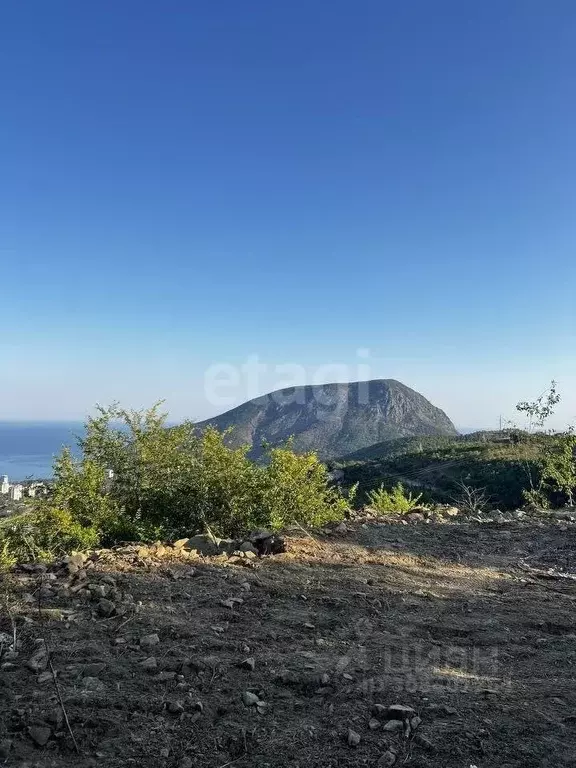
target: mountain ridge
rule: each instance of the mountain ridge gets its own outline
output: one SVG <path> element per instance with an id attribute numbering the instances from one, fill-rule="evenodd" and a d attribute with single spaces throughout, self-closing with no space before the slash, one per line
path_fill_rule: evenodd
<path id="1" fill-rule="evenodd" d="M 259 458 L 263 453 L 262 442 L 278 446 L 292 436 L 294 449 L 300 452 L 315 450 L 322 459 L 333 459 L 385 440 L 418 435 L 454 435 L 459 434 L 448 416 L 419 393 L 394 379 L 374 379 L 367 381 L 298 386 L 276 390 L 248 401 L 218 416 L 199 422 L 198 427 L 214 426 L 220 430 L 233 429 L 227 440 L 231 446 L 250 445 L 252 457 Z"/>

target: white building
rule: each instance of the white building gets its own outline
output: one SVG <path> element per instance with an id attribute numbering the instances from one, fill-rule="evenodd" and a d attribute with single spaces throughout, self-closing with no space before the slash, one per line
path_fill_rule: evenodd
<path id="1" fill-rule="evenodd" d="M 0 493 L 5 495 L 9 493 L 10 487 L 9 481 L 7 475 L 2 475 L 1 478 L 0 489 Z"/>
<path id="2" fill-rule="evenodd" d="M 20 484 L 16 484 L 9 487 L 10 500 L 14 501 L 20 501 L 22 498 L 23 486 Z"/>

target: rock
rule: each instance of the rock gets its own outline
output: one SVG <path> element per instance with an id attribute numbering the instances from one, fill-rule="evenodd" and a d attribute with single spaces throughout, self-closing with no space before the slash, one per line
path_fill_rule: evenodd
<path id="1" fill-rule="evenodd" d="M 414 738 L 415 743 L 416 743 L 422 747 L 426 750 L 430 752 L 435 752 L 435 746 L 431 740 L 421 734 L 417 734 Z"/>
<path id="2" fill-rule="evenodd" d="M 104 598 L 107 596 L 108 592 L 105 585 L 89 583 L 88 588 L 94 598 Z"/>
<path id="3" fill-rule="evenodd" d="M 194 550 L 199 554 L 205 556 L 213 556 L 221 553 L 221 551 L 217 543 L 218 539 L 213 538 L 206 534 L 201 534 L 191 537 L 184 546 L 185 549 L 190 550 Z"/>
<path id="4" fill-rule="evenodd" d="M 177 550 L 182 550 L 186 548 L 189 541 L 189 539 L 188 538 L 184 538 L 176 541 L 172 544 L 173 548 Z"/>
<path id="5" fill-rule="evenodd" d="M 383 718 L 386 716 L 388 708 L 384 705 L 378 703 L 373 705 L 372 710 L 372 714 L 378 717 Z"/>
<path id="6" fill-rule="evenodd" d="M 52 734 L 51 728 L 44 726 L 29 726 L 28 731 L 29 735 L 36 745 L 42 747 L 46 745 Z"/>
<path id="7" fill-rule="evenodd" d="M 53 681 L 53 677 L 51 671 L 47 670 L 38 675 L 37 680 L 38 684 L 43 684 L 47 682 Z"/>
<path id="8" fill-rule="evenodd" d="M 42 644 L 34 653 L 28 661 L 26 665 L 30 670 L 37 673 L 46 669 L 48 662 L 48 652 L 45 646 Z"/>
<path id="9" fill-rule="evenodd" d="M 168 712 L 172 714 L 181 714 L 184 712 L 184 708 L 183 704 L 179 701 L 168 701 L 166 707 Z"/>
<path id="10" fill-rule="evenodd" d="M 108 574 L 104 574 L 101 578 L 102 583 L 106 584 L 113 587 L 116 587 L 116 582 L 115 578 Z"/>
<path id="11" fill-rule="evenodd" d="M 352 729 L 349 729 L 347 735 L 347 742 L 349 746 L 354 747 L 358 746 L 361 740 L 361 735 Z"/>
<path id="12" fill-rule="evenodd" d="M 243 553 L 249 552 L 255 555 L 258 555 L 258 551 L 251 541 L 245 541 L 239 546 L 238 550 Z"/>
<path id="13" fill-rule="evenodd" d="M 264 534 L 260 534 L 250 538 L 257 551 L 259 556 L 280 554 L 286 551 L 285 541 L 280 536 L 273 534 L 268 534 L 267 532 Z"/>
<path id="14" fill-rule="evenodd" d="M 374 718 L 370 718 L 368 725 L 370 729 L 370 730 L 374 730 L 378 729 L 381 725 L 381 723 L 378 719 Z"/>
<path id="15" fill-rule="evenodd" d="M 240 663 L 240 667 L 244 669 L 246 669 L 250 671 L 254 671 L 255 667 L 255 659 L 252 657 L 250 657 L 245 659 Z"/>
<path id="16" fill-rule="evenodd" d="M 421 717 L 415 716 L 410 719 L 410 726 L 413 731 L 414 731 L 421 725 L 422 721 Z"/>
<path id="17" fill-rule="evenodd" d="M 116 612 L 116 606 L 110 599 L 103 598 L 98 601 L 97 608 L 99 614 L 104 617 L 112 617 Z"/>
<path id="18" fill-rule="evenodd" d="M 46 717 L 46 721 L 57 731 L 61 729 L 63 725 L 64 721 L 63 712 L 61 707 L 57 706 L 48 713 Z"/>
<path id="19" fill-rule="evenodd" d="M 47 568 L 46 564 L 38 563 L 26 563 L 28 564 L 23 564 L 19 566 L 19 570 L 29 573 L 41 574 L 46 572 Z"/>
<path id="20" fill-rule="evenodd" d="M 203 713 L 204 711 L 204 706 L 202 702 L 198 701 L 193 705 L 193 709 L 197 711 L 198 712 Z"/>
<path id="21" fill-rule="evenodd" d="M 257 559 L 258 555 L 257 553 L 250 550 L 242 552 L 242 557 L 247 560 L 252 560 Z"/>
<path id="22" fill-rule="evenodd" d="M 142 637 L 139 642 L 140 647 L 150 647 L 158 645 L 160 641 L 159 637 L 157 633 L 153 633 Z"/>
<path id="23" fill-rule="evenodd" d="M 461 510 L 457 507 L 453 506 L 445 506 L 447 507 L 443 507 L 441 511 L 443 515 L 449 516 L 450 517 L 454 517 L 459 515 Z"/>
<path id="24" fill-rule="evenodd" d="M 393 751 L 388 750 L 382 754 L 377 763 L 377 768 L 391 768 L 396 762 L 396 756 Z"/>
<path id="25" fill-rule="evenodd" d="M 178 768 L 193 768 L 193 761 L 188 757 L 183 757 L 178 763 Z"/>
<path id="26" fill-rule="evenodd" d="M 344 534 L 348 533 L 348 529 L 345 523 L 343 522 L 342 522 L 336 526 L 333 530 L 336 533 L 340 534 Z"/>
<path id="27" fill-rule="evenodd" d="M 401 731 L 404 729 L 404 725 L 403 721 L 399 720 L 388 720 L 384 725 L 383 729 L 384 731 L 393 733 Z"/>
<path id="28" fill-rule="evenodd" d="M 408 706 L 397 704 L 388 707 L 386 713 L 388 720 L 400 720 L 402 721 L 410 718 L 416 714 L 415 710 Z"/>
<path id="29" fill-rule="evenodd" d="M 457 710 L 455 708 L 444 705 L 430 705 L 425 709 L 440 716 L 453 716 L 457 714 Z"/>
<path id="30" fill-rule="evenodd" d="M 145 669 L 148 670 L 153 670 L 157 669 L 157 661 L 155 657 L 150 657 L 140 662 L 140 666 Z"/>
<path id="31" fill-rule="evenodd" d="M 261 702 L 259 696 L 250 691 L 244 691 L 242 695 L 242 700 L 244 704 L 249 707 L 257 705 Z"/>

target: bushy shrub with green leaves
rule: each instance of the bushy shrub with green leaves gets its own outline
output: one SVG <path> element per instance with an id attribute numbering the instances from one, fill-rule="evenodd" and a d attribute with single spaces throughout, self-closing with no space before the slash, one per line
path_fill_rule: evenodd
<path id="1" fill-rule="evenodd" d="M 350 494 L 346 497 L 330 484 L 327 470 L 314 453 L 296 455 L 289 446 L 269 449 L 266 465 L 256 465 L 247 457 L 248 447 L 231 449 L 226 443 L 226 435 L 211 427 L 199 432 L 190 421 L 170 428 L 156 406 L 146 411 L 127 411 L 114 405 L 109 408 L 99 408 L 96 416 L 87 421 L 85 435 L 80 441 L 82 460 L 75 460 L 67 449 L 56 460 L 54 486 L 49 499 L 39 501 L 33 511 L 14 519 L 0 532 L 0 551 L 5 551 L 5 558 L 38 559 L 121 540 L 145 540 L 166 539 L 190 535 L 208 528 L 219 536 L 235 536 L 257 527 L 277 529 L 293 523 L 314 527 L 342 518 L 350 502 Z"/>
<path id="2" fill-rule="evenodd" d="M 0 562 L 9 565 L 19 561 L 24 562 L 48 559 L 76 550 L 83 550 L 97 546 L 100 540 L 100 532 L 93 527 L 83 525 L 75 520 L 71 511 L 47 505 L 43 505 L 34 511 L 27 512 L 5 521 L 0 528 Z"/>
<path id="3" fill-rule="evenodd" d="M 338 489 L 330 486 L 327 467 L 312 452 L 301 455 L 295 454 L 290 447 L 269 449 L 269 463 L 259 471 L 258 493 L 260 501 L 258 516 L 258 523 L 274 530 L 295 523 L 307 526 L 317 527 L 331 521 L 341 520 L 348 508 L 350 500 L 344 497 Z"/>
<path id="4" fill-rule="evenodd" d="M 373 490 L 369 493 L 369 504 L 380 513 L 396 512 L 404 513 L 414 508 L 422 498 L 422 494 L 413 497 L 410 492 L 406 493 L 402 484 L 398 483 L 389 490 L 382 485 L 377 489 Z"/>

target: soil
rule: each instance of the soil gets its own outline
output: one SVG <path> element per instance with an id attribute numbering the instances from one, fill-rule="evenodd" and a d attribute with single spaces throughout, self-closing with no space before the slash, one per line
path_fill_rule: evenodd
<path id="1" fill-rule="evenodd" d="M 46 574 L 20 571 L 7 578 L 0 624 L 0 765 L 33 768 L 141 767 L 146 768 L 236 767 L 434 766 L 440 768 L 553 768 L 576 765 L 576 526 L 567 523 L 447 524 L 383 524 L 359 521 L 338 532 L 286 537 L 287 553 L 267 558 L 190 557 L 163 546 L 155 554 L 132 547 L 94 555 L 84 566 L 54 567 Z M 413 708 L 401 721 L 387 721 L 392 704 Z M 15 630 L 17 652 L 9 647 Z"/>

